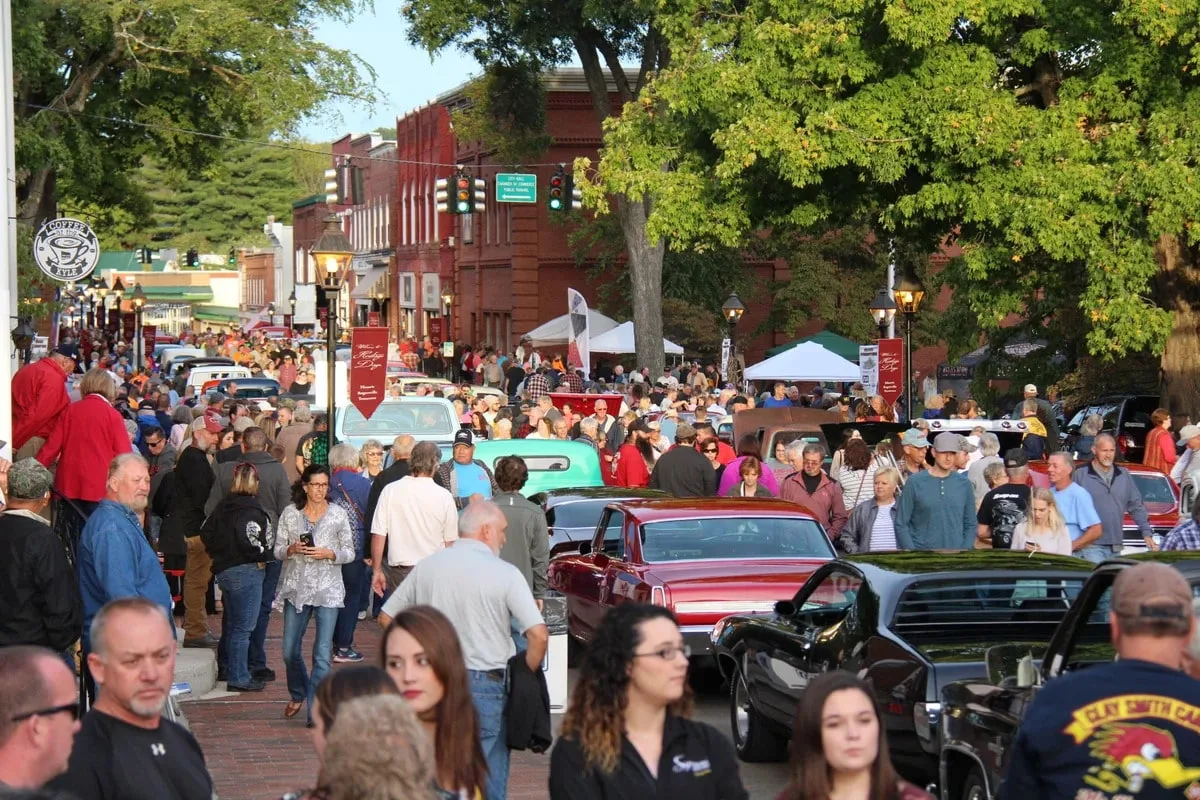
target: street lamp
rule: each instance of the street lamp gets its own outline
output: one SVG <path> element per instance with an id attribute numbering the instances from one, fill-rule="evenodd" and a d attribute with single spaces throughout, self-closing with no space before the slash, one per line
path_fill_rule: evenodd
<path id="1" fill-rule="evenodd" d="M 11 337 L 15 347 L 22 355 L 23 364 L 28 365 L 31 359 L 31 349 L 32 343 L 38 332 L 31 326 L 27 317 L 23 317 L 19 319 L 19 324 L 11 332 Z"/>
<path id="2" fill-rule="evenodd" d="M 908 421 L 912 420 L 914 391 L 912 355 L 913 327 L 916 315 L 926 292 L 924 285 L 914 273 L 911 268 L 906 266 L 903 275 L 893 288 L 893 292 L 899 312 L 903 314 L 905 322 L 906 354 L 906 413 Z"/>
<path id="3" fill-rule="evenodd" d="M 897 305 L 886 288 L 881 288 L 877 293 L 869 308 L 873 318 L 879 330 L 879 339 L 886 338 L 888 327 L 894 318 L 897 310 Z"/>
<path id="4" fill-rule="evenodd" d="M 732 292 L 722 306 L 722 312 L 727 325 L 729 344 L 729 358 L 726 370 L 726 380 L 737 386 L 740 382 L 741 376 L 737 358 L 736 340 L 734 334 L 736 326 L 745 312 L 745 308 L 736 292 Z"/>
<path id="5" fill-rule="evenodd" d="M 444 341 L 454 342 L 451 326 L 451 308 L 455 297 L 452 285 L 448 283 L 441 293 L 441 299 L 444 309 L 444 326 L 443 335 Z"/>
<path id="6" fill-rule="evenodd" d="M 326 332 L 327 356 L 327 389 L 328 451 L 334 447 L 335 414 L 335 401 L 334 396 L 335 378 L 337 307 L 338 297 L 354 253 L 353 246 L 344 232 L 339 217 L 334 213 L 325 218 L 323 232 L 311 250 L 311 254 L 316 264 L 318 279 L 324 290 L 327 302 Z"/>
<path id="7" fill-rule="evenodd" d="M 145 358 L 143 335 L 143 313 L 147 300 L 146 294 L 140 284 L 136 284 L 131 295 L 131 302 L 135 315 L 135 322 L 134 341 L 137 368 L 143 367 Z"/>
<path id="8" fill-rule="evenodd" d="M 294 326 L 295 308 L 296 310 L 297 298 L 294 286 L 289 296 L 288 301 L 290 309 L 290 315 L 285 320 L 285 325 L 289 330 L 289 335 L 291 334 L 291 330 Z"/>
<path id="9" fill-rule="evenodd" d="M 269 303 L 265 310 L 268 317 L 270 321 L 270 325 L 274 326 L 275 308 L 274 303 Z"/>

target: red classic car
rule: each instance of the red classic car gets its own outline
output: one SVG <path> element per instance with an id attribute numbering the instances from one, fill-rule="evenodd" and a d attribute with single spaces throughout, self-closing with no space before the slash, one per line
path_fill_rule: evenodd
<path id="1" fill-rule="evenodd" d="M 696 499 L 632 500 L 610 503 L 603 512 L 592 540 L 581 545 L 580 554 L 561 556 L 550 561 L 548 586 L 566 597 L 569 632 L 573 640 L 587 642 L 609 608 L 623 602 L 655 603 L 669 608 L 676 614 L 694 657 L 711 652 L 710 633 L 715 622 L 728 615 L 771 611 L 778 600 L 788 599 L 816 568 L 835 557 L 834 549 L 820 524 L 808 511 L 790 502 L 771 499 L 700 498 Z"/>
<path id="2" fill-rule="evenodd" d="M 1173 479 L 1162 471 L 1143 465 L 1118 461 L 1118 466 L 1129 471 L 1142 496 L 1148 515 L 1153 534 L 1160 541 L 1180 522 L 1180 492 Z M 1123 524 L 1124 542 L 1123 555 L 1147 550 L 1145 541 L 1132 518 L 1126 513 Z M 1050 488 L 1045 461 L 1034 461 L 1029 463 L 1032 486 Z M 1089 462 L 1077 462 L 1077 467 L 1085 465 Z"/>

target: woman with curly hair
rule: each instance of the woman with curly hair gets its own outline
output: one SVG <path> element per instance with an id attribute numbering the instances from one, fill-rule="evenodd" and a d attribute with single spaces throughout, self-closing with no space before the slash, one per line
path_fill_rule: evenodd
<path id="1" fill-rule="evenodd" d="M 483 796 L 487 778 L 486 760 L 480 742 L 478 716 L 473 702 L 461 644 L 454 626 L 443 613 L 429 606 L 413 606 L 403 610 L 393 618 L 384 635 L 381 657 L 382 664 L 422 723 L 435 750 L 435 791 L 439 800 L 474 800 Z"/>
<path id="2" fill-rule="evenodd" d="M 689 720 L 692 699 L 687 680 L 689 648 L 685 643 L 674 615 L 664 607 L 629 603 L 610 610 L 600 625 L 587 651 L 580 676 L 561 727 L 561 737 L 551 753 L 550 800 L 626 797 L 685 797 L 689 800 L 740 800 L 749 796 L 741 783 L 734 751 L 726 738 L 710 726 Z"/>
<path id="3" fill-rule="evenodd" d="M 928 793 L 899 779 L 891 763 L 885 733 L 873 695 L 868 684 L 851 672 L 833 671 L 819 676 L 810 682 L 801 697 L 795 718 L 789 765 L 791 780 L 776 800 L 828 800 L 833 797 L 854 800 L 933 800 Z"/>

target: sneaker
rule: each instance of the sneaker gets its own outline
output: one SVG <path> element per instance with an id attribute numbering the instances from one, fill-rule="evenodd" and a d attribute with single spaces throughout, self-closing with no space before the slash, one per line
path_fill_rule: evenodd
<path id="1" fill-rule="evenodd" d="M 366 619 L 367 614 L 365 610 L 358 612 L 357 617 L 358 621 L 362 621 Z"/>
<path id="2" fill-rule="evenodd" d="M 352 648 L 344 648 L 336 651 L 332 659 L 333 663 L 356 663 L 364 661 L 363 655 Z"/>
<path id="3" fill-rule="evenodd" d="M 265 668 L 261 669 L 253 670 L 251 676 L 253 681 L 271 682 L 276 680 L 276 674 L 271 668 Z"/>
<path id="4" fill-rule="evenodd" d="M 250 683 L 244 686 L 229 684 L 226 686 L 227 691 L 234 692 L 262 692 L 265 688 L 265 683 L 261 681 L 257 681 L 252 679 Z"/>

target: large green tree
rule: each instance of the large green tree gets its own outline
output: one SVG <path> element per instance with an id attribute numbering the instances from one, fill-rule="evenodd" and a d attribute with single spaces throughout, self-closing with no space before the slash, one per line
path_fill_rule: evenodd
<path id="1" fill-rule="evenodd" d="M 650 0 L 616 0 L 607 3 L 590 0 L 415 0 L 404 5 L 402 12 L 410 24 L 410 40 L 434 52 L 453 46 L 473 55 L 485 70 L 485 82 L 495 88 L 484 98 L 493 105 L 491 117 L 501 123 L 506 136 L 536 139 L 538 132 L 525 123 L 537 112 L 531 107 L 542 100 L 533 77 L 545 69 L 567 64 L 576 56 L 584 71 L 596 118 L 602 123 L 613 115 L 613 96 L 621 106 L 635 102 L 648 80 L 669 63 L 669 53 L 655 19 L 659 4 Z M 649 233 L 646 223 L 653 210 L 647 186 L 629 184 L 602 201 L 606 211 L 610 204 L 624 237 L 631 283 L 638 363 L 660 373 L 664 360 L 661 344 L 663 326 L 661 312 L 664 238 Z M 670 165 L 670 158 L 660 158 L 652 168 L 665 171 Z"/>
<path id="2" fill-rule="evenodd" d="M 652 196 L 649 234 L 688 247 L 706 243 L 737 244 L 751 231 L 772 227 L 821 231 L 868 219 L 878 233 L 931 251 L 952 233 L 965 253 L 944 275 L 955 289 L 956 317 L 993 332 L 1009 314 L 1021 315 L 1035 331 L 1057 326 L 1097 357 L 1111 359 L 1148 350 L 1161 354 L 1167 402 L 1187 407 L 1200 389 L 1195 365 L 1200 357 L 1200 239 L 1197 158 L 1200 154 L 1200 4 L 1193 0 L 1101 0 L 949 0 L 676 0 L 655 17 L 673 61 L 609 129 L 598 178 L 610 192 L 642 187 Z"/>

